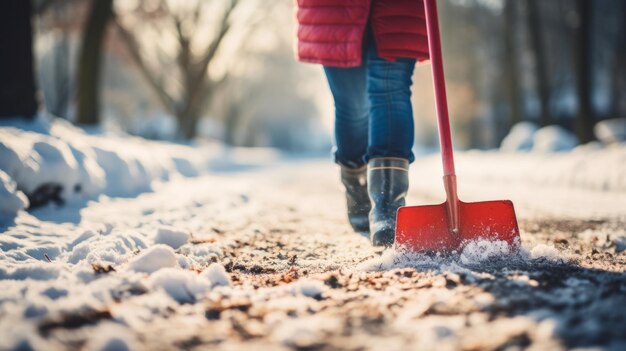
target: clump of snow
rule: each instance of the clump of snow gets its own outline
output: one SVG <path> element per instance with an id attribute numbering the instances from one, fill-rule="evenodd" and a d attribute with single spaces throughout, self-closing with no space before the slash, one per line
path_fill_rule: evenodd
<path id="1" fill-rule="evenodd" d="M 429 267 L 437 265 L 436 257 L 434 259 L 424 254 L 415 252 L 411 250 L 401 247 L 393 248 L 387 249 L 379 256 L 361 263 L 356 267 L 356 271 L 377 271 L 408 267 Z M 437 256 L 440 257 L 439 253 Z"/>
<path id="2" fill-rule="evenodd" d="M 626 142 L 626 118 L 616 118 L 598 122 L 594 127 L 594 133 L 597 139 L 606 144 Z"/>
<path id="3" fill-rule="evenodd" d="M 504 256 L 510 254 L 511 251 L 507 242 L 506 241 L 494 240 L 492 241 L 488 240 L 481 239 L 468 242 L 463 249 L 459 260 L 464 264 L 477 264 L 487 260 Z"/>
<path id="4" fill-rule="evenodd" d="M 207 281 L 201 281 L 197 279 L 197 274 L 191 271 L 171 268 L 164 268 L 151 275 L 149 279 L 149 288 L 157 290 L 162 290 L 179 303 L 193 303 L 196 299 L 195 295 L 200 292 L 207 291 L 210 287 Z"/>
<path id="5" fill-rule="evenodd" d="M 561 261 L 562 258 L 558 250 L 552 245 L 538 244 L 530 249 L 529 254 L 530 259 L 544 259 L 548 261 L 555 262 Z"/>
<path id="6" fill-rule="evenodd" d="M 200 274 L 187 270 L 172 268 L 164 268 L 151 275 L 149 279 L 149 288 L 156 290 L 162 290 L 173 299 L 180 303 L 193 303 L 205 293 L 218 286 L 230 286 L 230 279 L 225 271 L 224 267 L 218 264 L 214 263 Z"/>
<path id="7" fill-rule="evenodd" d="M 154 241 L 155 243 L 168 245 L 174 249 L 178 249 L 189 241 L 190 237 L 189 233 L 170 227 L 159 227 L 157 230 Z"/>
<path id="8" fill-rule="evenodd" d="M 296 319 L 290 319 L 278 325 L 271 333 L 271 339 L 284 345 L 296 349 L 313 349 L 318 345 L 322 344 L 321 340 L 334 331 L 341 330 L 342 324 L 340 319 L 327 316 L 314 315 L 312 316 L 307 316 Z"/>
<path id="9" fill-rule="evenodd" d="M 547 126 L 540 129 L 534 134 L 533 141 L 533 151 L 542 152 L 560 152 L 569 151 L 575 148 L 578 144 L 578 140 L 574 134 L 559 126 L 551 125 L 552 126 Z"/>
<path id="10" fill-rule="evenodd" d="M 515 124 L 507 135 L 502 141 L 500 148 L 501 151 L 509 152 L 528 151 L 532 149 L 534 135 L 538 128 L 534 123 L 525 121 Z"/>
<path id="11" fill-rule="evenodd" d="M 176 266 L 178 261 L 176 255 L 171 247 L 162 244 L 158 244 L 143 251 L 136 257 L 130 261 L 129 265 L 131 269 L 137 272 L 152 273 L 164 268 Z"/>
<path id="12" fill-rule="evenodd" d="M 315 298 L 319 298 L 327 288 L 324 283 L 318 280 L 307 279 L 303 279 L 289 285 L 288 286 L 295 295 L 300 294 L 308 297 Z"/>
<path id="13" fill-rule="evenodd" d="M 230 286 L 231 282 L 230 277 L 223 266 L 221 264 L 213 263 L 201 273 L 200 276 L 210 281 L 213 287 L 218 286 Z"/>
<path id="14" fill-rule="evenodd" d="M 108 322 L 100 324 L 90 335 L 93 336 L 88 341 L 85 347 L 85 350 L 92 351 L 129 351 L 138 349 L 137 340 L 128 330 L 128 328 L 120 325 Z"/>
<path id="15" fill-rule="evenodd" d="M 14 217 L 17 212 L 28 207 L 29 203 L 27 198 L 22 191 L 17 190 L 17 184 L 4 172 L 0 169 L 0 217 Z"/>
<path id="16" fill-rule="evenodd" d="M 622 236 L 618 236 L 613 239 L 613 244 L 614 242 L 616 252 L 620 253 L 621 252 L 626 250 L 626 235 L 620 235 Z"/>

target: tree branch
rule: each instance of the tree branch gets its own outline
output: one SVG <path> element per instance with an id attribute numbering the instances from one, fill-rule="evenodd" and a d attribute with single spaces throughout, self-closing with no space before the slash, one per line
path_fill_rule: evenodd
<path id="1" fill-rule="evenodd" d="M 121 39 L 129 53 L 131 58 L 144 77 L 157 94 L 158 97 L 164 108 L 169 112 L 175 115 L 177 115 L 175 99 L 171 97 L 163 87 L 154 73 L 150 71 L 150 70 L 142 58 L 138 44 L 133 35 L 120 23 L 118 18 L 115 15 L 113 22 Z"/>

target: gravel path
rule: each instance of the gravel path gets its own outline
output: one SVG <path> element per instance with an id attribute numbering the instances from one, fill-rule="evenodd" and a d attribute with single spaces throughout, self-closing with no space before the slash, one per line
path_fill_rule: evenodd
<path id="1" fill-rule="evenodd" d="M 100 348 L 104 345 L 154 350 L 179 349 L 214 349 L 389 350 L 406 349 L 469 350 L 566 349 L 591 346 L 617 350 L 626 349 L 626 237 L 624 218 L 577 218 L 543 217 L 523 208 L 518 209 L 524 249 L 518 256 L 476 260 L 408 255 L 391 251 L 376 253 L 364 237 L 352 232 L 347 224 L 337 169 L 326 162 L 300 162 L 282 166 L 172 181 L 157 191 L 131 199 L 105 199 L 82 209 L 80 223 L 54 223 L 49 212 L 41 211 L 19 219 L 2 234 L 12 239 L 62 230 L 75 235 L 101 225 L 107 233 L 134 230 L 143 234 L 163 224 L 191 232 L 190 243 L 175 251 L 181 257 L 198 248 L 219 247 L 205 254 L 206 261 L 191 260 L 186 270 L 203 271 L 212 261 L 222 265 L 230 278 L 230 286 L 219 287 L 185 301 L 155 298 L 154 283 L 147 275 L 126 274 L 127 264 L 93 265 L 95 279 L 89 283 L 116 287 L 116 298 L 93 309 L 68 309 L 25 320 L 39 337 L 28 344 L 34 348 L 59 349 Z M 11 318 L 17 318 L 5 304 L 0 310 L 0 331 L 8 333 Z M 51 260 L 68 261 L 71 253 L 61 252 Z M 410 203 L 419 200 L 419 194 L 411 194 Z"/>

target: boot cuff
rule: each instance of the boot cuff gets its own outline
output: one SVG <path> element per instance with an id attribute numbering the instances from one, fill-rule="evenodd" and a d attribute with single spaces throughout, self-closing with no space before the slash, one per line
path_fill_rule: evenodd
<path id="1" fill-rule="evenodd" d="M 408 171 L 409 167 L 409 162 L 407 159 L 390 157 L 386 157 L 382 158 L 376 158 L 370 159 L 367 166 L 370 171 L 374 170 L 378 170 L 393 169 L 404 171 Z"/>

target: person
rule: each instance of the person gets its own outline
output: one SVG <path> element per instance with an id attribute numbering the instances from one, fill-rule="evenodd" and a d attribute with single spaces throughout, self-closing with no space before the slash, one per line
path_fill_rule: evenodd
<path id="1" fill-rule="evenodd" d="M 409 164 L 415 159 L 413 154 L 414 130 L 411 96 L 412 75 L 416 61 L 423 61 L 429 58 L 424 6 L 423 0 L 297 0 L 297 29 L 296 56 L 299 61 L 322 64 L 334 100 L 335 108 L 335 141 L 334 160 L 340 167 L 341 182 L 345 185 L 349 221 L 355 231 L 369 232 L 372 244 L 376 246 L 391 246 L 395 238 L 395 222 L 397 209 L 405 204 L 405 197 L 409 187 L 408 176 Z"/>

